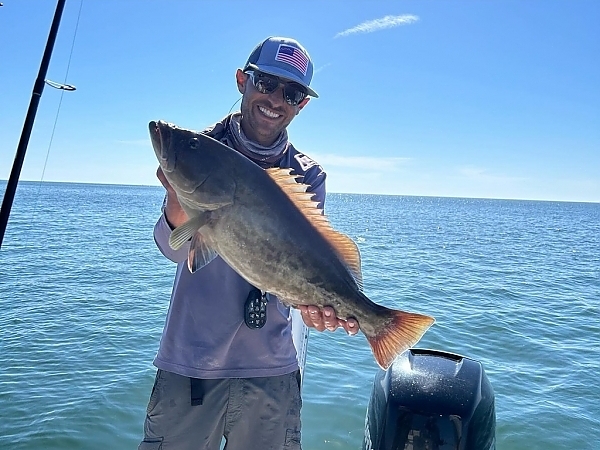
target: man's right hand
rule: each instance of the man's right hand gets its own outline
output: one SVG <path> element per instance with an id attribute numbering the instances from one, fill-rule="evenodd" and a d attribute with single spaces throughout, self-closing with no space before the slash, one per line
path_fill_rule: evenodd
<path id="1" fill-rule="evenodd" d="M 174 229 L 186 222 L 189 218 L 182 208 L 175 191 L 167 179 L 161 167 L 159 166 L 156 173 L 158 179 L 165 188 L 167 192 L 167 198 L 164 210 L 165 217 L 170 226 Z"/>
<path id="2" fill-rule="evenodd" d="M 326 306 L 321 308 L 315 305 L 305 306 L 307 305 L 299 305 L 296 307 L 300 310 L 304 323 L 309 327 L 314 328 L 318 331 L 323 331 L 325 330 L 334 331 L 338 328 L 342 328 L 351 336 L 359 332 L 359 325 L 356 319 L 352 318 L 345 320 L 338 318 L 334 309 L 330 306 Z"/>

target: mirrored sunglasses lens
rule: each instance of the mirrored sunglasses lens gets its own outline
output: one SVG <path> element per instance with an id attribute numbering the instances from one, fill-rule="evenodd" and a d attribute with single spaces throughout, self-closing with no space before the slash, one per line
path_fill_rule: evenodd
<path id="1" fill-rule="evenodd" d="M 287 84 L 284 89 L 284 96 L 287 103 L 293 106 L 298 105 L 308 94 L 301 88 L 295 85 Z"/>
<path id="2" fill-rule="evenodd" d="M 271 94 L 278 88 L 281 82 L 277 77 L 260 72 L 253 71 L 249 73 L 253 84 L 258 91 L 263 94 Z M 296 83 L 284 83 L 283 94 L 287 103 L 293 106 L 298 105 L 307 95 L 305 89 L 300 85 Z"/>
<path id="3" fill-rule="evenodd" d="M 276 78 L 265 74 L 259 73 L 254 73 L 253 80 L 254 84 L 258 91 L 264 94 L 269 94 L 273 92 L 278 88 L 279 84 L 279 80 Z"/>

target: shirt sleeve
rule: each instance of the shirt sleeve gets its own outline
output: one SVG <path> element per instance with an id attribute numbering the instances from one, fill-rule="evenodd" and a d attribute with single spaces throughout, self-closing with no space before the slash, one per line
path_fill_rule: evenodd
<path id="1" fill-rule="evenodd" d="M 320 166 L 316 165 L 312 167 L 305 173 L 303 182 L 311 187 L 307 188 L 307 192 L 313 193 L 313 200 L 318 202 L 318 207 L 323 210 L 325 201 L 326 193 L 326 186 L 325 182 L 326 178 L 326 173 Z"/>
<path id="2" fill-rule="evenodd" d="M 185 261 L 188 256 L 190 245 L 190 241 L 186 242 L 182 247 L 177 250 L 173 250 L 169 245 L 169 239 L 172 229 L 166 219 L 164 212 L 164 208 L 166 200 L 166 195 L 162 205 L 163 212 L 154 227 L 154 239 L 157 246 L 160 251 L 165 257 L 173 262 L 178 263 Z M 218 140 L 220 140 L 224 134 L 226 128 L 224 124 L 219 122 L 214 125 L 204 130 L 203 133 Z"/>
<path id="3" fill-rule="evenodd" d="M 182 247 L 177 250 L 172 249 L 169 244 L 169 238 L 172 230 L 166 219 L 163 211 L 154 228 L 154 239 L 158 248 L 165 257 L 173 262 L 178 263 L 185 261 L 187 259 L 190 245 L 189 241 L 182 246 Z"/>

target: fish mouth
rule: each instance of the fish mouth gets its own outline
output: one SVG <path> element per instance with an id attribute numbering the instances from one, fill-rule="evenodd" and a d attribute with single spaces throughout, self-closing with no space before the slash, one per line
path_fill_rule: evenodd
<path id="1" fill-rule="evenodd" d="M 163 171 L 170 172 L 174 171 L 176 159 L 174 153 L 170 152 L 171 144 L 171 130 L 167 123 L 161 120 L 157 122 L 153 121 L 149 122 L 149 130 L 152 144 L 156 155 Z"/>

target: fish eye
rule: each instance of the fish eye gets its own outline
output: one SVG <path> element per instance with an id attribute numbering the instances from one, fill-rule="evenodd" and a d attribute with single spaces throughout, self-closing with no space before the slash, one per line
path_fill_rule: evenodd
<path id="1" fill-rule="evenodd" d="M 199 143 L 198 139 L 194 137 L 195 138 L 191 138 L 189 142 L 189 146 L 193 149 L 197 149 L 199 147 Z"/>

